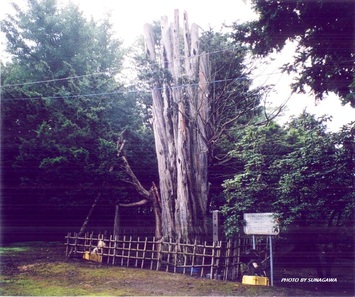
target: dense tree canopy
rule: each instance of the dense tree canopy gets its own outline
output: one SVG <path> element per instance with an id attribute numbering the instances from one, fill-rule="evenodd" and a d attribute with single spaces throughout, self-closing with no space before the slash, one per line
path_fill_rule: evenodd
<path id="1" fill-rule="evenodd" d="M 326 132 L 326 118 L 318 119 L 311 115 L 305 113 L 290 122 L 285 129 L 274 123 L 264 127 L 253 127 L 246 129 L 232 154 L 244 163 L 244 169 L 235 175 L 233 179 L 225 180 L 224 185 L 227 202 L 223 209 L 226 216 L 226 229 L 228 234 L 232 235 L 239 230 L 242 225 L 242 212 L 271 212 L 278 213 L 283 226 L 314 226 L 325 228 L 332 226 L 351 226 L 353 222 L 354 194 L 354 124 L 346 125 L 340 132 L 334 133 Z"/>
<path id="2" fill-rule="evenodd" d="M 14 4 L 17 15 L 7 17 L 2 22 L 2 27 L 7 37 L 7 50 L 11 55 L 11 61 L 2 66 L 1 111 L 2 121 L 2 157 L 5 216 L 12 224 L 41 215 L 48 219 L 66 210 L 68 216 L 75 215 L 76 206 L 81 205 L 77 219 L 83 220 L 81 212 L 85 212 L 98 192 L 102 191 L 105 199 L 102 205 L 113 203 L 119 198 L 124 199 L 131 190 L 118 181 L 125 179 L 116 165 L 116 141 L 122 131 L 126 131 L 128 158 L 132 158 L 132 166 L 143 168 L 139 175 L 147 179 L 155 173 L 152 137 L 144 127 L 133 93 L 127 93 L 120 83 L 113 77 L 121 70 L 123 51 L 120 41 L 114 38 L 109 21 L 96 22 L 86 20 L 77 7 L 71 4 L 61 9 L 57 7 L 56 1 L 46 0 L 44 1 L 28 1 L 28 9 L 22 10 Z M 134 152 L 152 157 L 140 163 Z M 38 220 L 32 223 L 41 225 L 42 219 Z"/>
<path id="3" fill-rule="evenodd" d="M 234 38 L 238 41 L 243 41 L 249 44 L 255 54 L 265 56 L 274 51 L 280 51 L 285 45 L 286 41 L 296 41 L 295 62 L 284 65 L 284 70 L 288 72 L 296 72 L 296 80 L 292 87 L 294 91 L 303 92 L 308 85 L 318 99 L 322 99 L 323 95 L 329 92 L 333 92 L 339 96 L 344 104 L 349 103 L 355 108 L 354 79 L 354 16 L 355 2 L 346 0 L 332 1 L 323 0 L 317 1 L 296 0 L 292 1 L 264 0 L 251 0 L 252 5 L 258 16 L 258 20 L 234 25 L 235 33 Z"/>

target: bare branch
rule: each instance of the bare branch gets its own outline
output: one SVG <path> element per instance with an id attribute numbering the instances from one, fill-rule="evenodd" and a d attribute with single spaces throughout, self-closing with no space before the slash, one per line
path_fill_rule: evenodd
<path id="1" fill-rule="evenodd" d="M 128 203 L 121 203 L 118 205 L 124 207 L 128 207 L 139 206 L 144 205 L 150 202 L 148 199 L 143 199 L 141 200 L 136 202 Z"/>
<path id="2" fill-rule="evenodd" d="M 161 206 L 161 200 L 158 189 L 155 183 L 153 182 L 152 181 L 152 186 L 151 190 L 157 199 L 157 203 L 158 201 L 159 206 Z"/>
<path id="3" fill-rule="evenodd" d="M 293 93 L 291 93 L 289 97 L 272 111 L 272 112 L 268 114 L 267 111 L 266 104 L 266 100 L 264 100 L 264 115 L 266 120 L 257 124 L 259 125 L 266 124 L 273 120 L 278 116 L 279 116 L 281 112 L 283 112 L 288 102 L 291 98 L 293 95 Z"/>
<path id="4" fill-rule="evenodd" d="M 132 170 L 125 156 L 122 156 L 121 158 L 123 162 L 123 168 L 127 175 L 130 177 L 131 181 L 130 183 L 134 185 L 139 194 L 140 194 L 147 199 L 151 199 L 150 198 L 149 190 L 148 192 L 142 185 Z"/>
<path id="5" fill-rule="evenodd" d="M 120 157 L 121 154 L 123 149 L 126 142 L 126 140 L 121 138 L 119 140 L 118 138 L 117 145 L 117 157 Z"/>

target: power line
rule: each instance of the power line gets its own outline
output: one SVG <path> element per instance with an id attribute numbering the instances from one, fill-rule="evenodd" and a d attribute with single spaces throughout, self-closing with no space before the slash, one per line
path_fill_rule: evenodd
<path id="1" fill-rule="evenodd" d="M 73 79 L 104 74 L 107 74 L 107 72 L 95 72 L 97 73 L 92 73 L 84 75 L 72 76 L 63 78 L 53 79 L 44 80 L 29 82 L 20 83 L 14 84 L 10 84 L 2 85 L 1 88 L 13 87 L 18 86 L 30 85 L 44 83 L 54 82 L 59 81 L 63 81 Z M 234 52 L 233 49 L 229 48 L 226 47 L 226 48 L 216 51 L 206 53 L 204 54 L 210 55 L 228 51 Z M 196 58 L 201 56 L 203 53 L 200 54 L 188 57 L 182 57 L 181 60 L 190 59 Z M 133 69 L 131 67 L 127 67 L 122 69 L 122 71 L 129 69 Z M 150 62 L 150 64 L 152 63 L 158 65 L 161 63 L 157 62 Z M 120 73 L 115 73 L 118 74 Z"/>
<path id="2" fill-rule="evenodd" d="M 83 75 L 74 76 L 62 78 L 45 80 L 30 82 L 21 83 L 15 84 L 9 84 L 1 86 L 1 88 L 5 87 L 9 87 L 20 86 L 36 84 L 52 82 L 68 80 L 73 79 L 80 78 L 84 77 L 93 76 L 104 74 L 107 74 L 107 72 L 96 72 L 98 73 L 94 73 Z"/>
<path id="3" fill-rule="evenodd" d="M 9 101 L 22 100 L 28 100 L 51 99 L 64 99 L 84 97 L 97 97 L 107 95 L 129 94 L 132 93 L 145 93 L 149 94 L 152 90 L 123 90 L 125 91 L 105 92 L 99 93 L 81 94 L 73 95 L 51 96 L 26 97 L 18 98 L 2 98 L 1 100 Z M 235 81 L 239 80 L 246 79 L 245 75 L 240 77 L 218 80 L 214 80 L 207 83 L 208 84 L 215 84 Z M 193 83 L 191 84 L 184 84 L 172 86 L 171 88 L 174 89 L 184 88 L 194 86 L 199 86 L 201 83 Z M 254 76 L 254 78 L 267 75 L 269 76 L 277 74 L 282 74 L 282 72 L 273 72 L 266 74 L 258 75 Z M 164 86 L 152 89 L 155 90 L 164 90 Z"/>
<path id="4" fill-rule="evenodd" d="M 13 98 L 3 98 L 2 100 L 10 101 L 15 100 L 30 100 L 49 99 L 65 99 L 83 97 L 96 97 L 105 95 L 109 95 L 124 94 L 130 93 L 145 92 L 143 91 L 136 90 L 134 91 L 126 91 L 106 92 L 99 93 L 83 94 L 72 95 L 52 96 L 43 96 L 33 97 Z M 148 92 L 150 91 L 145 91 Z"/>
<path id="5" fill-rule="evenodd" d="M 48 99 L 74 98 L 83 97 L 95 97 L 107 95 L 112 95 L 134 93 L 150 93 L 152 90 L 141 91 L 143 90 L 125 90 L 123 91 L 108 92 L 96 93 L 84 94 L 53 96 L 21 97 L 23 98 L 4 98 L 1 100 L 25 100 Z M 98 75 L 107 74 L 107 72 L 96 72 L 98 73 L 85 74 L 87 75 L 73 76 L 64 78 L 44 80 L 31 82 L 22 83 L 6 85 L 2 86 L 0 89 L 7 87 L 12 87 L 19 86 L 36 84 L 52 82 L 61 81 L 79 78 Z M 228 47 L 212 52 L 202 53 L 198 55 L 187 57 L 183 57 L 183 59 L 190 59 L 195 58 L 204 54 L 210 55 L 219 53 L 227 51 L 236 52 L 232 49 Z M 242 75 L 242 76 L 236 78 L 232 78 L 220 80 L 215 80 L 208 83 L 210 84 L 216 84 L 226 82 L 230 82 L 236 80 L 244 79 L 247 77 Z M 248 79 L 249 78 L 255 78 L 263 76 L 268 76 L 268 78 L 272 75 L 278 74 L 282 74 L 282 72 L 276 72 L 276 68 L 272 73 L 265 74 L 261 74 L 267 69 L 265 69 L 258 75 L 249 75 Z M 173 89 L 186 87 L 191 86 L 197 86 L 200 84 L 196 83 L 194 84 L 184 84 L 180 85 L 172 86 Z M 253 61 L 252 66 L 245 70 L 245 72 L 251 71 L 251 69 L 255 68 L 255 61 Z M 127 67 L 122 69 L 123 70 L 132 68 Z M 153 63 L 160 65 L 158 61 Z M 163 88 L 155 88 L 160 90 Z"/>

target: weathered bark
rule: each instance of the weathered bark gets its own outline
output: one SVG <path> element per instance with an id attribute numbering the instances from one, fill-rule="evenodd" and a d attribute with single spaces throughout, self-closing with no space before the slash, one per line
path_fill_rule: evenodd
<path id="1" fill-rule="evenodd" d="M 157 188 L 154 182 L 152 183 L 151 194 L 153 207 L 154 211 L 155 219 L 155 235 L 156 239 L 160 240 L 163 236 L 162 229 L 162 222 L 161 203 L 160 196 Z"/>
<path id="2" fill-rule="evenodd" d="M 161 19 L 162 35 L 161 66 L 165 72 L 170 72 L 172 79 L 164 79 L 162 85 L 158 79 L 152 86 L 153 108 L 153 125 L 158 163 L 163 225 L 163 236 L 176 239 L 191 240 L 199 233 L 205 234 L 206 230 L 207 185 L 208 149 L 206 141 L 208 134 L 206 123 L 210 109 L 208 99 L 209 68 L 208 55 L 199 52 L 198 28 L 194 23 L 189 31 L 187 13 L 184 14 L 184 65 L 181 65 L 179 21 L 179 15 L 176 9 L 175 14 L 175 21 L 172 28 L 168 25 L 167 17 Z M 153 63 L 158 63 L 154 47 L 155 43 L 150 25 L 145 25 L 145 35 L 146 51 L 149 58 Z"/>

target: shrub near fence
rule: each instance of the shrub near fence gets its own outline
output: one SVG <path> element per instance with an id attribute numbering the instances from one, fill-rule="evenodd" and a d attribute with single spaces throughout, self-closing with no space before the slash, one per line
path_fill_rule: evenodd
<path id="1" fill-rule="evenodd" d="M 101 234 L 95 236 L 88 233 L 82 236 L 75 234 L 68 233 L 66 237 L 66 256 L 78 256 L 82 257 L 91 253 L 98 245 L 99 241 L 103 241 L 106 245 L 102 249 L 98 249 L 97 253 L 101 256 L 100 262 L 120 266 L 140 268 L 186 274 L 203 277 L 225 280 L 237 280 L 241 275 L 241 266 L 240 257 L 245 250 L 251 247 L 247 238 L 241 237 L 233 241 L 218 241 L 210 243 L 199 243 L 196 241 L 192 243 L 186 243 L 160 240 L 128 236 L 118 237 L 111 236 L 108 238 Z"/>

